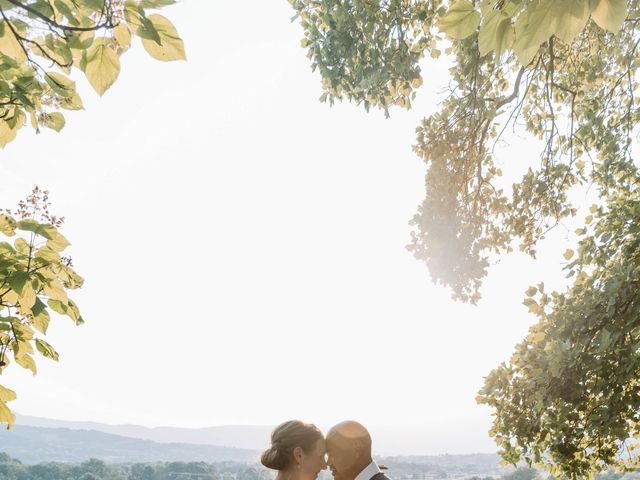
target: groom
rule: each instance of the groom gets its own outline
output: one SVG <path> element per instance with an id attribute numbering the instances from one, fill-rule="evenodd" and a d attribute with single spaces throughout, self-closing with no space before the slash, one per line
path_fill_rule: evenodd
<path id="1" fill-rule="evenodd" d="M 331 428 L 326 437 L 327 463 L 335 480 L 390 480 L 372 459 L 371 449 L 372 443 L 369 433 L 362 425 L 354 421 L 345 421 Z"/>

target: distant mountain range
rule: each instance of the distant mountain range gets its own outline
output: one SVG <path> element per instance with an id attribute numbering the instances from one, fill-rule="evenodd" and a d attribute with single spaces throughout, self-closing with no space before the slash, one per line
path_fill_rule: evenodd
<path id="1" fill-rule="evenodd" d="M 0 429 L 0 451 L 27 464 L 51 462 L 80 463 L 95 458 L 111 463 L 145 463 L 181 461 L 185 462 L 202 461 L 209 463 L 226 462 L 256 463 L 272 429 L 268 426 L 227 426 L 198 429 L 164 428 L 149 428 L 133 425 L 109 425 L 92 422 L 72 422 L 32 417 L 19 416 L 17 423 L 10 431 Z M 407 473 L 411 479 L 415 474 L 438 473 L 450 478 L 465 478 L 473 475 L 488 476 L 498 476 L 506 471 L 499 464 L 499 457 L 495 454 L 433 455 L 385 455 L 378 452 L 376 459 L 389 466 L 398 475 Z M 387 432 L 387 442 L 393 438 L 393 432 Z M 241 445 L 261 448 L 237 448 Z M 372 430 L 373 435 L 381 433 Z M 220 445 L 211 445 L 215 441 Z"/>
<path id="2" fill-rule="evenodd" d="M 51 428 L 17 425 L 10 430 L 0 429 L 0 451 L 25 463 L 58 462 L 82 462 L 94 457 L 110 463 L 136 463 L 170 461 L 194 461 L 217 462 L 221 461 L 256 462 L 260 453 L 255 450 L 209 445 L 199 445 L 184 443 L 160 443 L 91 430 L 62 428 Z"/>
<path id="3" fill-rule="evenodd" d="M 199 428 L 158 427 L 152 428 L 136 425 L 112 425 L 94 422 L 66 421 L 18 415 L 16 425 L 51 428 L 63 428 L 75 430 L 89 430 L 162 443 L 180 443 L 221 446 L 252 450 L 262 450 L 268 447 L 270 436 L 273 426 L 219 426 Z M 488 427 L 467 421 L 464 426 L 436 427 L 423 426 L 407 427 L 370 427 L 373 440 L 374 453 L 382 456 L 399 455 L 408 455 L 494 453 L 497 449 L 486 433 Z"/>

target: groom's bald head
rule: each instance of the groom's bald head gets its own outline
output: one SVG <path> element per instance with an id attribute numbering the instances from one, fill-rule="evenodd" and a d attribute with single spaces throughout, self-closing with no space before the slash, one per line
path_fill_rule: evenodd
<path id="1" fill-rule="evenodd" d="M 371 452 L 371 447 L 372 441 L 369 433 L 365 427 L 356 421 L 349 420 L 339 423 L 330 429 L 327 435 L 327 439 L 334 436 L 337 441 L 342 442 L 355 443 L 366 449 L 370 456 Z"/>
<path id="2" fill-rule="evenodd" d="M 344 421 L 331 428 L 327 434 L 326 439 L 328 458 L 328 464 L 331 470 L 335 480 L 352 480 L 372 462 L 371 453 L 372 441 L 369 433 L 365 427 L 359 423 L 354 421 Z"/>

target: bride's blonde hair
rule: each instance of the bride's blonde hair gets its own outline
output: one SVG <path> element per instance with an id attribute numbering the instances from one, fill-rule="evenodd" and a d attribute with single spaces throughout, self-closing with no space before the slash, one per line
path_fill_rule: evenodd
<path id="1" fill-rule="evenodd" d="M 261 462 L 265 467 L 276 470 L 285 470 L 289 465 L 293 458 L 293 450 L 297 447 L 301 447 L 305 453 L 310 453 L 317 442 L 324 438 L 322 433 L 315 425 L 303 422 L 299 420 L 291 420 L 281 424 L 274 429 L 271 435 L 271 447 L 262 453 Z"/>

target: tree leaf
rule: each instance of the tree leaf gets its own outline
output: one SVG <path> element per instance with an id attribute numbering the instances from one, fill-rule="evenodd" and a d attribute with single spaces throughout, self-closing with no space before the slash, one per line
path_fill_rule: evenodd
<path id="1" fill-rule="evenodd" d="M 594 21 L 602 28 L 614 33 L 618 33 L 627 15 L 627 0 L 590 0 L 591 4 L 591 15 Z"/>
<path id="2" fill-rule="evenodd" d="M 438 24 L 440 30 L 452 38 L 457 39 L 463 39 L 474 33 L 480 23 L 480 14 L 469 0 L 457 0 L 450 8 L 446 15 L 440 18 Z"/>
<path id="3" fill-rule="evenodd" d="M 7 402 L 15 400 L 17 396 L 15 392 L 7 388 L 0 385 L 0 402 Z M 1 420 L 0 420 L 1 423 L 3 421 Z"/>
<path id="4" fill-rule="evenodd" d="M 480 30 L 478 39 L 479 45 L 479 50 L 481 55 L 485 55 L 492 51 L 496 51 L 496 57 L 499 58 L 505 50 L 511 47 L 514 39 L 514 30 L 511 21 L 511 17 L 507 16 L 500 10 L 493 9 L 487 15 Z"/>
<path id="5" fill-rule="evenodd" d="M 168 19 L 161 15 L 157 14 L 153 14 L 147 18 L 151 21 L 160 38 L 160 44 L 150 39 L 142 38 L 142 43 L 145 49 L 153 58 L 163 61 L 186 60 L 183 42 L 180 38 L 174 26 Z"/>
<path id="6" fill-rule="evenodd" d="M 65 117 L 59 112 L 54 112 L 43 116 L 44 120 L 43 125 L 54 130 L 58 132 L 62 130 L 65 125 Z"/>
<path id="7" fill-rule="evenodd" d="M 550 36 L 554 34 L 558 26 L 558 14 L 556 0 L 539 0 L 531 3 L 525 11 L 519 15 L 515 25 L 515 37 L 514 49 L 521 64 L 525 66 L 529 64 L 534 57 L 542 43 L 549 39 Z"/>
<path id="8" fill-rule="evenodd" d="M 0 52 L 5 55 L 19 62 L 25 62 L 27 59 L 25 52 L 20 43 L 16 38 L 14 34 L 10 28 L 5 28 L 4 33 L 0 38 Z"/>
<path id="9" fill-rule="evenodd" d="M 129 49 L 131 45 L 131 32 L 129 26 L 123 22 L 114 28 L 113 35 L 119 46 L 123 51 Z"/>
<path id="10" fill-rule="evenodd" d="M 47 72 L 45 76 L 45 80 L 54 91 L 63 97 L 68 98 L 73 96 L 76 92 L 75 82 L 74 82 L 63 74 L 56 72 Z"/>
<path id="11" fill-rule="evenodd" d="M 85 73 L 91 85 L 99 95 L 103 95 L 106 91 L 116 80 L 120 71 L 120 61 L 115 51 L 105 43 L 104 39 L 97 39 L 87 53 L 87 64 L 85 69 Z"/>
<path id="12" fill-rule="evenodd" d="M 0 233 L 1 233 L 7 236 L 13 236 L 15 233 L 16 225 L 16 221 L 11 217 L 5 214 L 0 214 Z"/>
<path id="13" fill-rule="evenodd" d="M 31 309 L 33 317 L 33 324 L 36 329 L 42 334 L 46 334 L 50 320 L 50 316 L 47 310 L 45 305 L 40 298 L 36 297 L 34 304 Z"/>
<path id="14" fill-rule="evenodd" d="M 35 340 L 37 350 L 45 357 L 49 358 L 55 361 L 59 361 L 59 355 L 53 347 L 45 341 L 40 339 Z"/>
<path id="15" fill-rule="evenodd" d="M 23 271 L 17 271 L 9 277 L 8 282 L 11 287 L 18 295 L 18 299 L 22 308 L 30 309 L 34 305 L 36 298 L 36 294 L 30 281 L 30 277 L 28 273 Z"/>
<path id="16" fill-rule="evenodd" d="M 175 4 L 177 0 L 141 0 L 139 5 L 143 8 L 161 8 L 166 6 Z"/>
<path id="17" fill-rule="evenodd" d="M 26 353 L 21 353 L 14 355 L 16 363 L 22 367 L 31 371 L 33 375 L 37 375 L 37 368 L 34 360 L 32 356 L 25 352 Z"/>
<path id="18" fill-rule="evenodd" d="M 555 34 L 558 38 L 569 45 L 574 39 L 585 27 L 590 15 L 589 0 L 558 0 L 562 6 L 559 9 L 559 18 L 557 28 Z"/>
<path id="19" fill-rule="evenodd" d="M 17 271 L 10 276 L 8 280 L 9 286 L 19 295 L 21 295 L 24 287 L 29 280 L 29 274 L 24 271 Z"/>
<path id="20" fill-rule="evenodd" d="M 70 242 L 59 232 L 57 228 L 49 224 L 43 225 L 43 229 L 46 234 L 47 242 L 47 246 L 58 252 L 60 252 L 70 245 Z"/>
<path id="21" fill-rule="evenodd" d="M 7 120 L 0 120 L 0 148 L 4 148 L 8 143 L 14 140 L 16 136 L 19 129 L 24 123 L 24 115 L 21 111 L 16 114 L 18 115 L 17 122 L 13 128 Z"/>
<path id="22" fill-rule="evenodd" d="M 7 429 L 11 428 L 11 427 L 15 422 L 16 418 L 14 414 L 9 409 L 4 401 L 0 400 L 0 423 L 7 423 Z"/>
<path id="23" fill-rule="evenodd" d="M 85 109 L 81 98 L 76 92 L 72 97 L 66 98 L 61 99 L 60 104 L 61 107 L 67 110 L 80 110 Z"/>

